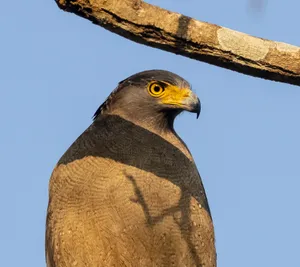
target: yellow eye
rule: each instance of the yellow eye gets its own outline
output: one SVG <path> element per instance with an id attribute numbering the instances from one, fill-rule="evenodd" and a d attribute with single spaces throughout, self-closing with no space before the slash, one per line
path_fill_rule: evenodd
<path id="1" fill-rule="evenodd" d="M 151 83 L 148 88 L 148 90 L 150 94 L 151 95 L 155 97 L 159 97 L 160 96 L 164 93 L 165 89 L 164 88 L 161 84 L 157 83 Z"/>

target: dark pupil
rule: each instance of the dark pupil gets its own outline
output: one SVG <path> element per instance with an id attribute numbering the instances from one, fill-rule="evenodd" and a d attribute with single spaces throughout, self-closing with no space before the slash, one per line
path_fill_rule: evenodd
<path id="1" fill-rule="evenodd" d="M 158 86 L 154 86 L 154 92 L 158 93 L 159 91 L 160 93 L 161 88 Z"/>

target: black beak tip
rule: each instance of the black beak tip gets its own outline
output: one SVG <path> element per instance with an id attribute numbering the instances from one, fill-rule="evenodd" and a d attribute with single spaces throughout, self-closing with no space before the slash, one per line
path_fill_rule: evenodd
<path id="1" fill-rule="evenodd" d="M 201 103 L 198 97 L 198 101 L 196 105 L 195 106 L 195 111 L 197 115 L 197 119 L 198 119 L 201 111 Z"/>

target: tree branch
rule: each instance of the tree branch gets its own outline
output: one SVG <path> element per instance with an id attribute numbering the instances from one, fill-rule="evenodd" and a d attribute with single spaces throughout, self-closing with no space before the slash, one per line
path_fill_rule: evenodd
<path id="1" fill-rule="evenodd" d="M 189 17 L 176 13 L 151 5 L 140 0 L 55 0 L 60 8 L 66 11 L 74 13 L 95 23 L 113 32 L 133 41 L 201 61 L 249 75 L 267 79 L 296 85 L 300 86 L 300 48 L 287 44 L 254 37 L 249 35 L 212 24 L 195 20 Z"/>

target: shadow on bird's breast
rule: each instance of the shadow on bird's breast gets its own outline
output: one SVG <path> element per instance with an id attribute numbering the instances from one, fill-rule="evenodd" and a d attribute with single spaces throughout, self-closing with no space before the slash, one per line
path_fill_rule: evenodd
<path id="1" fill-rule="evenodd" d="M 126 165 L 132 166 L 145 171 L 150 172 L 159 177 L 163 177 L 183 189 L 187 189 L 196 200 L 210 213 L 208 206 L 204 189 L 195 164 L 179 149 L 161 137 L 150 131 L 134 124 L 118 116 L 110 115 L 98 119 L 75 141 L 57 163 L 66 165 L 76 160 L 83 159 L 90 156 L 97 157 L 108 158 Z"/>

